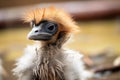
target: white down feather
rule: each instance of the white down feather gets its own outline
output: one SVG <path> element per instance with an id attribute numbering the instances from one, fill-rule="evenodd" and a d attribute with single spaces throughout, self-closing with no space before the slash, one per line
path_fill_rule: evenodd
<path id="1" fill-rule="evenodd" d="M 63 62 L 65 66 L 64 68 L 65 72 L 64 71 L 65 75 L 66 80 L 85 80 L 89 77 L 91 77 L 91 73 L 85 70 L 84 67 L 84 62 L 82 61 L 83 55 L 76 51 L 66 49 L 64 52 L 64 59 L 63 61 L 65 62 Z M 17 75 L 19 79 L 20 80 L 30 80 L 33 68 L 35 66 L 34 62 L 37 57 L 36 55 L 36 51 L 35 51 L 37 47 L 35 45 L 33 46 L 29 46 L 25 49 L 25 53 L 24 56 L 19 59 L 18 60 L 16 66 L 17 66 L 13 71 L 15 76 L 16 75 Z"/>

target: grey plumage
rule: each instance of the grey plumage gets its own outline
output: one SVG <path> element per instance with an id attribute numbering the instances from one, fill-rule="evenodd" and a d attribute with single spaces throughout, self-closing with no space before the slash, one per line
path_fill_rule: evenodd
<path id="1" fill-rule="evenodd" d="M 51 44 L 47 44 L 43 46 L 38 50 L 36 49 L 37 56 L 38 56 L 35 62 L 37 66 L 35 66 L 35 68 L 33 70 L 33 80 L 65 80 L 64 73 L 64 66 L 63 61 L 64 55 L 62 51 L 63 51 L 61 47 L 66 40 L 68 39 L 66 35 L 62 33 L 62 34 L 59 35 L 59 39 L 57 39 L 57 41 L 55 43 Z M 39 56 L 40 54 L 41 56 L 41 57 Z"/>

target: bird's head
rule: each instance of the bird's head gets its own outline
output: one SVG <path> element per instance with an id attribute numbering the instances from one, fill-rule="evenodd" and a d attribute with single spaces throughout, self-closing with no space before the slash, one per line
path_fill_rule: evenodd
<path id="1" fill-rule="evenodd" d="M 38 8 L 34 10 L 32 10 L 26 13 L 23 18 L 25 22 L 30 22 L 32 27 L 32 30 L 29 32 L 28 37 L 31 40 L 43 41 L 44 42 L 54 43 L 60 40 L 63 41 L 61 40 L 65 41 L 66 36 L 67 36 L 72 33 L 75 32 L 79 31 L 78 30 L 78 26 L 76 26 L 76 25 L 70 16 L 70 15 L 63 11 L 63 10 L 52 7 L 47 7 L 49 8 Z M 63 38 L 65 39 L 62 39 Z"/>

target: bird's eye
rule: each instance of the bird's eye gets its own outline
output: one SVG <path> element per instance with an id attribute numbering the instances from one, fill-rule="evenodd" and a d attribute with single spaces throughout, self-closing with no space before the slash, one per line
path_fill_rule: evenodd
<path id="1" fill-rule="evenodd" d="M 56 32 L 56 30 L 57 26 L 55 24 L 49 23 L 50 24 L 46 25 L 46 31 L 50 33 L 52 33 Z"/>

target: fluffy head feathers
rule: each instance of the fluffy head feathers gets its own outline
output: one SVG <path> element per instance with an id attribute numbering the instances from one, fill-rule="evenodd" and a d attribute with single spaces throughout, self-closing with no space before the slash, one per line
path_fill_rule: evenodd
<path id="1" fill-rule="evenodd" d="M 71 16 L 62 10 L 52 7 L 47 7 L 49 8 L 38 8 L 34 10 L 32 10 L 28 12 L 23 16 L 23 20 L 26 22 L 29 22 L 34 21 L 36 25 L 37 24 L 41 21 L 44 20 L 46 20 L 53 21 L 59 24 L 60 25 L 60 29 L 61 31 L 65 31 L 69 33 L 74 32 L 78 32 L 79 29 L 77 28 L 79 28 L 72 19 Z"/>

